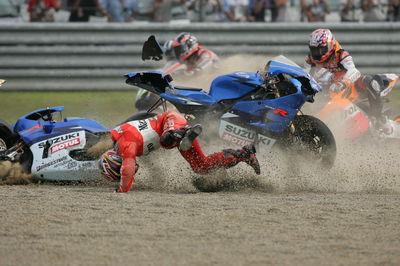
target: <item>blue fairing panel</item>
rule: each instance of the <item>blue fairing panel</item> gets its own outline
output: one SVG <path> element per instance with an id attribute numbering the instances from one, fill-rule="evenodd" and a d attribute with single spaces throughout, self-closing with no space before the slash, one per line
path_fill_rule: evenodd
<path id="1" fill-rule="evenodd" d="M 185 98 L 187 98 L 200 101 L 201 102 L 203 102 L 207 104 L 211 104 L 215 103 L 215 100 L 208 94 L 203 91 L 184 90 L 176 89 L 175 90 L 176 94 L 177 93 L 176 97 L 178 96 L 182 96 Z"/>
<path id="2" fill-rule="evenodd" d="M 167 93 L 163 93 L 159 96 L 174 104 L 189 105 L 200 105 L 209 106 L 215 103 L 215 101 L 208 96 L 208 95 L 203 92 L 193 92 L 191 93 L 183 92 L 181 93 L 172 95 Z"/>
<path id="3" fill-rule="evenodd" d="M 217 102 L 227 99 L 236 99 L 241 97 L 253 91 L 260 85 L 264 82 L 262 77 L 258 73 L 248 72 L 238 72 L 230 74 L 223 75 L 216 78 L 212 83 L 210 89 L 209 95 Z"/>
<path id="4" fill-rule="evenodd" d="M 13 129 L 15 133 L 19 133 L 21 131 L 32 128 L 33 127 L 38 125 L 39 121 L 37 120 L 31 119 L 27 119 L 27 117 L 30 117 L 36 114 L 38 114 L 44 112 L 49 112 L 53 113 L 57 112 L 61 112 L 64 110 L 64 106 L 59 106 L 57 107 L 47 108 L 36 110 L 30 113 L 25 115 L 19 119 L 18 120 L 15 125 Z"/>
<path id="5" fill-rule="evenodd" d="M 108 128 L 101 124 L 93 120 L 80 118 L 75 118 L 70 121 L 66 118 L 63 122 L 36 121 L 25 119 L 32 126 L 19 132 L 19 134 L 24 142 L 30 144 L 50 138 L 54 136 L 65 134 L 70 132 L 74 132 L 80 130 L 86 130 L 94 133 L 101 132 L 105 132 L 109 130 Z M 50 133 L 45 133 L 43 127 L 51 124 L 55 126 Z M 36 122 L 35 124 L 31 124 L 31 122 Z"/>

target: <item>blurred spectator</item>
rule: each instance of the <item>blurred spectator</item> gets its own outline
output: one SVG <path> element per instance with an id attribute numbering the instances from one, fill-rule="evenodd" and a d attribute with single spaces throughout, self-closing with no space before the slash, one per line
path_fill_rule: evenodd
<path id="1" fill-rule="evenodd" d="M 21 14 L 21 10 L 23 5 L 27 3 L 26 2 L 25 0 L 7 0 L 11 2 L 16 9 L 17 13 L 20 14 Z"/>
<path id="2" fill-rule="evenodd" d="M 171 19 L 174 20 L 188 20 L 188 11 L 186 6 L 187 2 L 187 0 L 172 0 L 171 3 Z"/>
<path id="3" fill-rule="evenodd" d="M 388 10 L 387 19 L 389 21 L 400 21 L 400 0 L 389 0 L 389 6 Z"/>
<path id="4" fill-rule="evenodd" d="M 154 19 L 154 3 L 158 0 L 135 0 L 135 3 L 136 1 L 138 7 L 138 11 L 137 14 L 131 14 L 131 17 L 133 18 L 128 18 L 128 21 L 130 21 L 134 19 L 136 20 L 143 21 L 153 21 Z"/>
<path id="5" fill-rule="evenodd" d="M 123 22 L 125 21 L 124 14 L 124 7 L 125 1 L 123 0 L 101 0 L 101 7 L 109 14 L 111 18 L 110 18 L 109 22 Z"/>
<path id="6" fill-rule="evenodd" d="M 55 16 L 54 16 L 60 5 L 60 2 L 57 0 L 29 0 L 28 3 L 28 12 L 30 15 L 30 21 L 33 22 L 54 22 L 55 20 Z"/>
<path id="7" fill-rule="evenodd" d="M 189 13 L 189 17 L 191 21 L 200 22 L 198 21 L 214 22 L 221 21 L 223 20 L 222 9 L 222 8 L 220 0 L 191 0 L 188 6 Z M 202 6 L 199 5 L 202 4 Z"/>
<path id="8" fill-rule="evenodd" d="M 302 17 L 306 17 L 308 22 L 324 22 L 325 20 L 325 16 L 330 13 L 330 8 L 326 0 L 312 0 L 311 4 L 310 2 L 306 0 L 302 0 L 301 3 L 301 7 L 302 13 L 303 11 Z"/>
<path id="9" fill-rule="evenodd" d="M 186 5 L 187 0 L 155 0 L 154 3 L 154 20 L 157 22 L 167 22 L 173 20 L 188 20 L 188 14 L 187 10 Z"/>
<path id="10" fill-rule="evenodd" d="M 271 22 L 284 22 L 286 21 L 287 7 L 289 0 L 272 0 L 270 10 L 271 8 Z"/>
<path id="11" fill-rule="evenodd" d="M 20 6 L 17 5 L 14 1 L 8 0 L 0 0 L 0 17 L 3 18 L 14 18 L 19 16 L 20 10 Z"/>
<path id="12" fill-rule="evenodd" d="M 125 22 L 130 22 L 135 20 L 139 17 L 140 13 L 139 14 L 139 9 L 137 1 L 133 0 L 125 0 L 125 5 L 123 10 L 124 12 Z"/>
<path id="13" fill-rule="evenodd" d="M 384 21 L 385 19 L 385 15 L 382 11 L 382 7 L 380 2 L 378 1 L 380 0 L 361 0 L 361 6 L 363 13 L 363 20 L 366 22 L 375 22 Z"/>
<path id="14" fill-rule="evenodd" d="M 251 17 L 255 19 L 253 20 L 256 22 L 265 22 L 265 10 L 270 8 L 270 2 L 272 0 L 250 0 L 249 3 L 249 11 L 248 11 Z"/>
<path id="15" fill-rule="evenodd" d="M 359 22 L 361 18 L 361 7 L 360 0 L 342 0 L 341 4 L 340 13 L 341 21 L 344 22 Z"/>
<path id="16" fill-rule="evenodd" d="M 254 21 L 254 18 L 250 16 L 248 12 L 249 4 L 249 0 L 223 0 L 222 3 L 223 12 L 225 15 L 227 20 L 230 21 L 235 22 Z"/>
<path id="17" fill-rule="evenodd" d="M 90 18 L 90 16 L 95 16 L 97 12 L 103 16 L 106 16 L 108 21 L 112 20 L 111 14 L 110 16 L 104 9 L 103 10 L 99 1 L 100 0 L 67 0 L 68 10 L 69 8 L 70 14 L 69 21 L 72 22 L 88 22 Z"/>
<path id="18" fill-rule="evenodd" d="M 138 6 L 136 1 L 134 0 L 102 0 L 101 5 L 102 3 L 102 7 L 111 17 L 110 22 L 120 22 L 131 21 L 135 19 L 135 18 L 138 14 Z"/>

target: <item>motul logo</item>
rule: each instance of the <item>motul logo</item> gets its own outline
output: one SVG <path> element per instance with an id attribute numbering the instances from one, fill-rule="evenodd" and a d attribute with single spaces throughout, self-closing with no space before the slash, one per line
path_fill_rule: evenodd
<path id="1" fill-rule="evenodd" d="M 66 149 L 70 147 L 75 146 L 80 144 L 80 138 L 76 138 L 58 144 L 51 147 L 51 153 L 54 153 L 64 149 Z"/>

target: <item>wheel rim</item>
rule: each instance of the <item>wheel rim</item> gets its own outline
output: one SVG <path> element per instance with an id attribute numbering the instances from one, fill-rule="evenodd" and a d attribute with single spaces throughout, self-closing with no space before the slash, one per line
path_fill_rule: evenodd
<path id="1" fill-rule="evenodd" d="M 4 140 L 0 138 L 0 151 L 4 151 L 7 150 L 7 146 Z"/>

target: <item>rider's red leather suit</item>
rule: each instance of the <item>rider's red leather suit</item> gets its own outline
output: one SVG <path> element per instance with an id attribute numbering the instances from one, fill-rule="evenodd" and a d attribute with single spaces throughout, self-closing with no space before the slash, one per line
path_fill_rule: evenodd
<path id="1" fill-rule="evenodd" d="M 116 144 L 116 150 L 123 160 L 121 168 L 121 178 L 120 185 L 117 192 L 128 192 L 133 184 L 136 167 L 136 157 L 148 153 L 161 146 L 160 137 L 168 131 L 179 129 L 188 124 L 186 119 L 174 111 L 168 111 L 164 113 L 148 119 L 129 122 L 123 124 L 110 131 L 112 137 Z M 190 165 L 193 170 L 197 173 L 206 173 L 213 169 L 220 167 L 225 167 L 232 163 L 224 157 L 223 152 L 217 153 L 207 156 L 203 152 L 197 140 L 194 140 L 192 147 L 187 152 L 180 151 L 182 155 Z M 163 148 L 172 148 L 176 146 L 170 147 Z"/>

